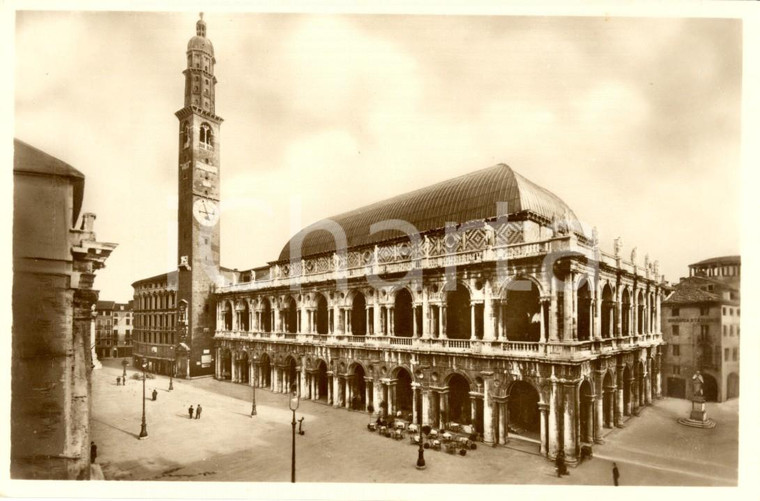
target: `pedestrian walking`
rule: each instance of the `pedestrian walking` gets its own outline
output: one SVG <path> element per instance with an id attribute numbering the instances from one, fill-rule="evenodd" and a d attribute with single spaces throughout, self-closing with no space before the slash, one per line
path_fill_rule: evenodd
<path id="1" fill-rule="evenodd" d="M 154 387 L 152 394 L 152 400 L 155 401 L 157 400 L 157 391 Z"/>
<path id="2" fill-rule="evenodd" d="M 196 412 L 195 410 L 196 415 L 196 419 L 200 419 L 202 408 L 200 404 L 199 403 L 196 407 Z"/>
<path id="3" fill-rule="evenodd" d="M 193 412 L 194 410 L 192 405 L 190 405 L 189 409 L 188 407 L 189 418 L 192 419 L 193 419 Z"/>
<path id="4" fill-rule="evenodd" d="M 121 377 L 119 376 L 118 375 L 116 379 L 117 383 L 117 386 L 121 385 Z"/>
<path id="5" fill-rule="evenodd" d="M 613 475 L 614 486 L 619 486 L 619 471 L 617 465 L 613 461 L 613 467 L 612 471 Z"/>
<path id="6" fill-rule="evenodd" d="M 91 463 L 95 463 L 95 462 L 97 455 L 97 447 L 93 440 L 91 443 L 90 450 L 90 457 Z"/>

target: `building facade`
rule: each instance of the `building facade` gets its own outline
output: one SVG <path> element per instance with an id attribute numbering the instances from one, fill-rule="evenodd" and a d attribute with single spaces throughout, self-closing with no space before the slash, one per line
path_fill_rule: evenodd
<path id="1" fill-rule="evenodd" d="M 84 175 L 69 165 L 17 139 L 14 143 L 13 303 L 11 425 L 11 477 L 18 479 L 90 479 L 90 376 L 93 365 L 91 346 L 91 328 L 98 291 L 93 289 L 96 270 L 101 269 L 117 244 L 97 242 L 93 229 L 95 214 L 82 213 L 80 227 L 74 227 L 79 219 L 84 191 Z"/>
<path id="2" fill-rule="evenodd" d="M 99 359 L 107 358 L 132 357 L 132 336 L 133 326 L 132 301 L 125 303 L 117 303 L 113 301 L 98 301 L 96 308 L 95 331 L 95 344 L 96 354 Z"/>
<path id="3" fill-rule="evenodd" d="M 698 370 L 704 380 L 703 390 L 706 400 L 720 402 L 739 397 L 740 324 L 740 292 L 741 256 L 726 256 L 704 260 L 689 266 L 689 276 L 680 280 L 672 294 L 663 303 L 663 336 L 668 345 L 664 359 L 664 391 L 667 396 L 679 398 L 692 398 L 692 385 L 688 382 Z"/>
<path id="4" fill-rule="evenodd" d="M 132 284 L 134 291 L 133 305 L 134 325 L 133 335 L 134 347 L 133 353 L 134 367 L 141 367 L 143 360 L 147 362 L 147 371 L 165 374 L 175 374 L 174 368 L 177 358 L 175 352 L 179 341 L 176 333 L 177 317 L 177 274 L 175 272 L 155 276 L 138 281 Z M 186 367 L 183 371 L 179 371 L 180 375 L 186 373 Z M 184 358 L 182 362 L 187 363 Z"/>
<path id="5" fill-rule="evenodd" d="M 578 460 L 582 444 L 602 441 L 602 428 L 618 426 L 660 395 L 661 303 L 664 289 L 657 262 L 623 257 L 619 238 L 612 254 L 601 251 L 595 230 L 587 230 L 564 201 L 503 163 L 318 222 L 293 237 L 270 265 L 239 272 L 219 267 L 219 117 L 214 114 L 213 50 L 202 19 L 188 46 L 184 110 L 180 110 L 179 237 L 175 326 L 167 325 L 176 338 L 155 336 L 161 331 L 142 330 L 159 297 L 172 292 L 171 280 L 162 275 L 134 283 L 139 357 L 184 343 L 189 369 L 176 371 L 187 377 L 212 373 L 216 377 L 281 392 L 298 391 L 302 397 L 337 407 L 368 411 L 372 408 L 441 428 L 456 427 L 474 434 L 488 444 L 505 444 L 512 436 L 535 442 L 536 450 L 552 460 L 562 451 L 571 464 Z M 167 343 L 146 344 L 144 334 Z"/>

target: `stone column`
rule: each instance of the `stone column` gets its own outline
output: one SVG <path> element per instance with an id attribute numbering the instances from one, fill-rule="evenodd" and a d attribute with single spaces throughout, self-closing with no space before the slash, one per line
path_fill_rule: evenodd
<path id="1" fill-rule="evenodd" d="M 412 385 L 412 423 L 417 423 L 418 421 L 417 396 L 417 394 L 419 383 L 413 382 Z"/>
<path id="2" fill-rule="evenodd" d="M 440 316 L 441 328 L 440 335 L 437 337 L 440 337 L 444 339 L 448 339 L 448 335 L 446 333 L 446 306 L 445 304 L 441 304 L 441 308 L 440 309 L 441 311 Z"/>
<path id="3" fill-rule="evenodd" d="M 432 423 L 431 406 L 432 392 L 423 390 L 422 393 L 422 411 L 423 425 L 429 425 Z"/>
<path id="4" fill-rule="evenodd" d="M 606 398 L 606 390 L 602 388 L 601 384 L 597 386 L 597 391 L 594 406 L 595 406 L 593 424 L 594 422 L 593 431 L 593 442 L 600 444 L 604 443 L 602 436 L 602 428 L 604 421 L 604 398 Z"/>
<path id="5" fill-rule="evenodd" d="M 563 336 L 563 341 L 570 340 L 575 340 L 577 336 L 575 325 L 575 311 L 574 307 L 575 297 L 574 299 L 575 292 L 573 286 L 573 273 L 569 272 L 566 276 L 563 283 L 564 287 L 564 293 L 563 297 L 564 303 L 564 312 L 563 319 L 564 323 Z"/>
<path id="6" fill-rule="evenodd" d="M 351 409 L 351 404 L 353 397 L 352 378 L 347 375 L 344 379 L 344 407 L 347 409 Z"/>
<path id="7" fill-rule="evenodd" d="M 578 442 L 576 428 L 576 419 L 578 415 L 576 411 L 577 407 L 577 384 L 573 383 L 565 383 L 563 388 L 564 398 L 563 433 L 563 447 L 567 462 L 572 463 L 577 462 L 577 446 Z"/>
<path id="8" fill-rule="evenodd" d="M 496 331 L 496 318 L 494 305 L 494 301 L 492 298 L 491 285 L 489 280 L 487 280 L 484 286 L 483 321 L 483 341 L 492 341 L 495 339 Z"/>
<path id="9" fill-rule="evenodd" d="M 336 408 L 340 407 L 340 377 L 334 374 L 332 380 L 333 384 L 332 393 L 333 407 Z"/>
<path id="10" fill-rule="evenodd" d="M 548 457 L 549 453 L 549 440 L 548 427 L 547 423 L 549 419 L 549 406 L 545 403 L 539 403 L 538 407 L 540 414 L 540 454 Z"/>
<path id="11" fill-rule="evenodd" d="M 439 391 L 439 411 L 437 423 L 436 427 L 440 429 L 444 427 L 445 423 L 446 413 L 446 406 L 447 394 L 443 391 Z"/>
<path id="12" fill-rule="evenodd" d="M 633 378 L 628 379 L 628 385 L 629 389 L 628 402 L 626 409 L 628 415 L 634 414 L 638 414 L 638 380 L 632 377 Z"/>
<path id="13" fill-rule="evenodd" d="M 470 339 L 475 341 L 476 337 L 476 306 L 474 302 L 471 302 L 470 307 L 470 334 Z"/>
<path id="14" fill-rule="evenodd" d="M 492 407 L 493 403 L 489 393 L 493 383 L 492 379 L 493 373 L 480 373 L 484 375 L 483 380 L 484 384 L 483 389 L 483 437 L 484 443 L 490 445 L 494 443 L 494 436 L 493 432 L 494 428 L 493 413 Z M 475 423 L 476 415 L 476 403 L 475 399 L 471 397 L 473 405 L 471 420 Z"/>
<path id="15" fill-rule="evenodd" d="M 623 394 L 624 388 L 622 371 L 622 367 L 619 367 L 618 382 L 616 390 L 616 401 L 614 417 L 614 425 L 621 428 L 623 427 L 622 418 L 625 413 L 624 402 L 624 396 Z"/>
<path id="16" fill-rule="evenodd" d="M 430 320 L 431 315 L 428 294 L 427 287 L 423 287 L 422 314 L 422 329 L 421 338 L 427 338 L 431 337 Z"/>
<path id="17" fill-rule="evenodd" d="M 562 418 L 560 411 L 559 388 L 557 381 L 553 377 L 552 382 L 549 406 L 548 429 L 548 457 L 551 459 L 555 459 L 560 450 L 559 435 Z"/>
<path id="18" fill-rule="evenodd" d="M 644 382 L 645 382 L 645 394 L 644 405 L 651 405 L 652 401 L 652 393 L 651 376 L 651 372 L 647 372 Z"/>
<path id="19" fill-rule="evenodd" d="M 310 389 L 307 383 L 307 376 L 305 364 L 302 362 L 300 374 L 300 383 L 299 394 L 306 394 L 306 398 L 309 399 L 310 397 Z"/>
<path id="20" fill-rule="evenodd" d="M 558 334 L 557 315 L 558 302 L 557 293 L 555 286 L 555 281 L 552 277 L 549 281 L 550 283 L 550 293 L 549 316 L 549 328 L 548 333 L 550 342 L 555 342 L 559 340 Z M 549 454 L 552 454 L 551 449 Z M 556 450 L 553 454 L 556 455 Z"/>
<path id="21" fill-rule="evenodd" d="M 395 308 L 394 306 L 390 306 L 387 308 L 388 312 L 388 317 L 389 335 L 394 336 L 395 334 Z"/>
<path id="22" fill-rule="evenodd" d="M 412 337 L 414 338 L 418 338 L 417 325 L 418 309 L 417 305 L 412 304 Z"/>
<path id="23" fill-rule="evenodd" d="M 497 401 L 494 409 L 497 423 L 498 444 L 502 445 L 506 445 L 506 432 L 507 428 L 506 425 L 504 411 L 505 413 L 505 406 L 503 402 Z"/>
<path id="24" fill-rule="evenodd" d="M 540 342 L 545 343 L 547 340 L 548 331 L 546 323 L 546 313 L 550 303 L 551 299 L 550 297 L 541 297 L 539 302 L 540 306 Z"/>
<path id="25" fill-rule="evenodd" d="M 369 405 L 372 404 L 372 391 L 371 393 L 372 380 L 369 376 L 364 378 L 365 384 L 364 407 L 363 411 L 366 410 Z"/>
<path id="26" fill-rule="evenodd" d="M 379 381 L 373 381 L 372 389 L 373 391 L 373 404 L 376 410 L 376 411 L 380 411 L 380 403 L 382 400 L 382 383 Z"/>
<path id="27" fill-rule="evenodd" d="M 661 355 L 658 350 L 655 356 L 655 389 L 654 387 L 655 398 L 660 399 L 662 398 L 661 387 Z"/>
<path id="28" fill-rule="evenodd" d="M 397 410 L 396 393 L 396 380 L 391 380 L 388 385 L 389 414 L 394 417 Z"/>
<path id="29" fill-rule="evenodd" d="M 586 429 L 581 431 L 587 442 L 593 442 L 596 430 L 596 421 L 595 417 L 596 407 L 596 400 L 601 400 L 601 396 L 597 396 L 595 393 L 587 397 L 586 401 L 581 404 L 586 406 L 585 414 L 587 415 Z"/>
<path id="30" fill-rule="evenodd" d="M 446 338 L 444 327 L 445 307 L 441 306 L 438 306 L 438 338 Z"/>

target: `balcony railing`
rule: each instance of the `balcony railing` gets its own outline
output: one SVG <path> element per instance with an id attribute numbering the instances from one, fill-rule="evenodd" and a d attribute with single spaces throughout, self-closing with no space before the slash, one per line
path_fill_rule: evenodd
<path id="1" fill-rule="evenodd" d="M 406 351 L 431 351 L 464 353 L 481 353 L 497 355 L 506 355 L 510 357 L 580 359 L 595 355 L 613 353 L 648 346 L 662 342 L 662 334 L 652 334 L 580 341 L 564 341 L 532 342 L 501 340 L 401 337 L 381 335 L 366 335 L 264 332 L 216 331 L 215 339 L 242 340 L 312 344 L 326 346 L 357 345 L 369 348 L 387 346 Z"/>

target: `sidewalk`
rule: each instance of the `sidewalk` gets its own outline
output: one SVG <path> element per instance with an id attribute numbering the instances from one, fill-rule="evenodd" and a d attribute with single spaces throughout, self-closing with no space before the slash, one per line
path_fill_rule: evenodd
<path id="1" fill-rule="evenodd" d="M 628 422 L 627 428 L 611 431 L 604 446 L 595 446 L 595 458 L 572 470 L 570 477 L 556 478 L 552 464 L 536 454 L 510 448 L 480 446 L 463 457 L 425 450 L 426 470 L 416 470 L 417 450 L 407 439 L 397 441 L 366 431 L 367 415 L 302 400 L 296 418 L 304 417 L 305 436 L 297 436 L 297 481 L 302 482 L 349 482 L 612 485 L 611 460 L 618 463 L 623 485 L 735 485 L 737 440 L 727 440 L 736 434 L 736 418 L 731 424 L 731 408 L 710 413 L 719 423 L 713 431 L 683 427 L 675 422 L 683 402 L 663 400 Z M 174 391 L 168 392 L 168 378 L 161 376 L 146 381 L 146 398 L 156 387 L 159 400 L 145 402 L 149 438 L 138 441 L 142 407 L 142 382 L 128 378 L 127 387 L 116 387 L 116 377 L 122 370 L 117 361 L 106 361 L 102 370 L 93 371 L 93 406 L 92 435 L 99 448 L 99 461 L 106 479 L 253 481 L 290 482 L 292 428 L 287 396 L 259 389 L 256 393 L 258 415 L 251 419 L 251 387 L 207 378 L 192 381 L 174 380 Z M 187 407 L 200 403 L 204 408 L 201 419 L 188 420 Z"/>

